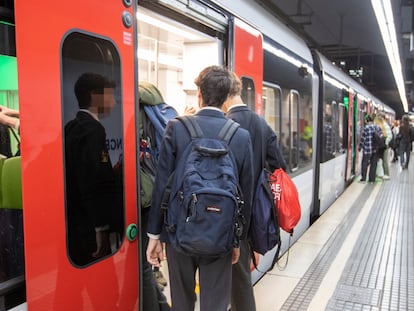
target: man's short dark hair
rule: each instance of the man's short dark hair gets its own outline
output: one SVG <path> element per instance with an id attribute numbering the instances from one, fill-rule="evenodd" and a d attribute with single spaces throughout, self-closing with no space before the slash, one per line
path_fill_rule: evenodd
<path id="1" fill-rule="evenodd" d="M 232 79 L 232 82 L 231 87 L 229 93 L 229 97 L 233 97 L 238 95 L 241 96 L 242 90 L 242 83 L 239 77 L 234 72 L 230 71 L 230 75 Z"/>
<path id="2" fill-rule="evenodd" d="M 195 84 L 199 87 L 203 100 L 204 106 L 211 106 L 221 108 L 224 102 L 227 98 L 232 84 L 232 78 L 229 70 L 223 67 L 219 66 L 211 66 L 202 70 L 198 76 L 195 80 Z"/>
<path id="3" fill-rule="evenodd" d="M 91 104 L 91 93 L 93 92 L 97 94 L 103 94 L 105 88 L 115 88 L 115 83 L 107 78 L 99 74 L 93 73 L 83 73 L 78 79 L 75 84 L 74 89 L 75 95 L 78 101 L 79 107 L 81 109 L 88 109 Z"/>

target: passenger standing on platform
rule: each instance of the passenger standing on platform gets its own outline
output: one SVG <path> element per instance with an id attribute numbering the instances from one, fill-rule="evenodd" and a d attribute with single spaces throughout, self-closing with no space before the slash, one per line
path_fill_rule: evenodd
<path id="1" fill-rule="evenodd" d="M 400 162 L 402 169 L 407 169 L 409 164 L 410 158 L 410 154 L 412 150 L 412 143 L 414 139 L 414 129 L 410 124 L 410 119 L 408 115 L 404 115 L 401 120 L 401 122 L 399 130 L 399 148 Z"/>
<path id="2" fill-rule="evenodd" d="M 207 311 L 226 311 L 230 300 L 232 271 L 232 265 L 238 261 L 241 249 L 237 248 L 221 257 L 200 257 L 190 256 L 176 250 L 166 239 L 166 253 L 168 261 L 171 289 L 172 311 L 194 311 L 195 301 L 196 272 L 199 271 L 200 299 L 200 310 Z M 182 123 L 176 119 L 171 119 L 167 125 L 161 145 L 159 156 L 159 167 L 156 177 L 148 225 L 149 244 L 147 250 L 147 260 L 154 266 L 159 266 L 159 261 L 163 256 L 163 251 L 160 239 L 160 234 L 165 232 L 163 225 L 163 214 L 161 210 L 161 204 L 168 180 L 176 167 L 181 156 L 191 140 L 189 133 Z M 210 66 L 201 71 L 195 82 L 198 88 L 198 97 L 200 109 L 194 116 L 206 137 L 217 137 L 219 131 L 227 121 L 221 108 L 229 93 L 232 82 L 230 71 L 219 66 Z M 252 153 L 250 135 L 246 130 L 239 127 L 229 144 L 236 161 L 238 171 L 241 190 L 244 196 L 244 207 L 243 212 L 245 219 L 249 222 L 253 189 L 253 182 Z M 242 240 L 247 238 L 247 232 L 243 231 Z M 162 238 L 166 237 L 163 233 Z"/>
<path id="3" fill-rule="evenodd" d="M 358 150 L 363 152 L 362 162 L 361 169 L 361 178 L 360 182 L 366 182 L 366 178 L 368 167 L 369 165 L 369 182 L 374 184 L 376 177 L 376 170 L 378 159 L 378 155 L 373 144 L 373 139 L 375 131 L 381 132 L 380 128 L 373 124 L 373 119 L 370 115 L 366 115 L 366 124 L 362 133 L 361 138 L 359 145 Z"/>
<path id="4" fill-rule="evenodd" d="M 143 310 L 148 311 L 165 311 L 170 310 L 167 299 L 162 291 L 167 284 L 167 282 L 164 278 L 161 271 L 157 268 L 153 271 L 152 267 L 148 261 L 146 255 L 143 250 L 140 256 L 143 282 L 142 288 L 143 294 L 142 300 L 143 302 Z M 160 104 L 165 102 L 159 89 L 153 84 L 146 82 L 139 82 L 139 93 L 140 113 L 145 114 L 143 107 L 147 102 L 148 105 L 148 98 L 151 98 L 153 104 Z M 149 239 L 146 233 L 147 229 L 150 207 L 141 207 L 142 249 L 146 250 Z M 140 131 L 140 140 L 147 140 L 152 142 L 150 138 L 144 136 L 144 131 Z M 142 153 L 142 157 L 146 157 L 145 152 L 140 150 L 140 161 L 145 161 L 141 157 L 141 151 Z M 140 122 L 145 123 L 144 118 L 140 118 Z M 143 128 L 145 124 L 140 124 Z M 143 170 L 142 165 L 140 170 Z M 151 158 L 153 155 L 149 155 Z M 143 165 L 143 162 L 139 162 Z"/>
<path id="5" fill-rule="evenodd" d="M 280 152 L 277 141 L 277 136 L 264 119 L 260 117 L 243 103 L 241 96 L 242 84 L 236 74 L 232 72 L 233 81 L 228 98 L 225 102 L 222 108 L 227 117 L 239 123 L 241 127 L 249 131 L 251 138 L 253 149 L 253 170 L 254 190 L 256 187 L 257 181 L 262 170 L 265 166 L 272 171 L 277 168 L 281 167 L 286 171 L 286 164 Z M 255 311 L 256 309 L 252 284 L 250 267 L 251 259 L 251 251 L 247 239 L 240 242 L 240 257 L 238 262 L 233 265 L 231 303 L 231 311 Z M 246 223 L 245 230 L 248 230 L 250 224 Z"/>
<path id="6" fill-rule="evenodd" d="M 393 138 L 392 141 L 391 148 L 393 152 L 393 157 L 391 161 L 391 163 L 398 161 L 399 147 L 399 145 L 397 141 L 397 137 L 399 133 L 399 122 L 398 120 L 394 120 L 392 127 L 392 134 Z"/>
<path id="7" fill-rule="evenodd" d="M 379 114 L 375 119 L 374 122 L 381 130 L 383 135 L 385 138 L 386 149 L 380 154 L 378 154 L 379 159 L 379 163 L 381 163 L 383 171 L 383 176 L 379 176 L 384 180 L 388 180 L 390 179 L 389 174 L 389 152 L 388 147 L 390 142 L 392 138 L 392 133 L 391 128 L 388 124 L 383 114 Z"/>
<path id="8" fill-rule="evenodd" d="M 106 143 L 106 132 L 104 126 L 99 122 L 99 118 L 109 114 L 116 103 L 114 95 L 115 83 L 101 75 L 93 73 L 85 73 L 79 77 L 75 84 L 74 90 L 80 109 L 77 113 L 76 118 L 68 122 L 65 127 L 65 156 L 68 224 L 68 242 L 69 256 L 75 264 L 82 266 L 110 253 L 109 231 L 111 220 L 111 212 L 116 203 L 116 182 L 115 177 Z"/>

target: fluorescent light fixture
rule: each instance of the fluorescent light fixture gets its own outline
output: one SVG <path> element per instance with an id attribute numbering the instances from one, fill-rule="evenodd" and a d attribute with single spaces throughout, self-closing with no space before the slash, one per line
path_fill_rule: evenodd
<path id="1" fill-rule="evenodd" d="M 313 74 L 313 69 L 302 61 L 294 57 L 293 54 L 291 55 L 288 54 L 282 50 L 277 48 L 266 42 L 264 42 L 263 45 L 263 49 L 273 54 L 278 57 L 283 59 L 292 64 L 298 68 L 302 68 L 300 67 L 306 68 L 308 73 Z"/>
<path id="2" fill-rule="evenodd" d="M 196 41 L 201 39 L 201 37 L 197 35 L 183 29 L 185 27 L 180 28 L 156 18 L 150 16 L 139 12 L 136 13 L 138 22 L 142 21 L 151 25 L 181 36 L 187 39 L 192 41 Z"/>
<path id="3" fill-rule="evenodd" d="M 347 86 L 341 83 L 337 80 L 333 78 L 326 74 L 324 76 L 324 80 L 334 86 L 338 88 L 338 89 L 345 90 L 349 90 Z"/>
<path id="4" fill-rule="evenodd" d="M 365 102 L 369 101 L 369 99 L 363 95 L 358 93 L 357 96 L 358 99 L 362 101 L 366 101 Z"/>
<path id="5" fill-rule="evenodd" d="M 396 38 L 396 32 L 393 17 L 391 2 L 390 0 L 370 0 L 373 7 L 377 20 L 382 36 L 384 44 L 396 83 L 400 96 L 403 105 L 404 111 L 408 111 L 408 105 L 406 95 L 401 63 L 397 39 Z"/>
<path id="6" fill-rule="evenodd" d="M 156 52 L 147 50 L 145 49 L 138 49 L 137 55 L 140 60 L 146 60 L 144 61 L 152 62 L 165 65 L 167 66 L 176 68 L 181 69 L 183 68 L 183 61 L 174 56 L 170 56 L 166 54 L 158 54 L 157 56 Z"/>

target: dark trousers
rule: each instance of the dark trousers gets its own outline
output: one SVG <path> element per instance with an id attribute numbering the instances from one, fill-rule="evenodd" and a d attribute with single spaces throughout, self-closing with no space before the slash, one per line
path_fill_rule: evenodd
<path id="1" fill-rule="evenodd" d="M 231 311 L 255 311 L 256 309 L 253 289 L 251 277 L 250 262 L 251 264 L 251 253 L 249 244 L 246 239 L 245 240 L 240 241 L 240 257 L 238 262 L 232 266 L 232 280 L 231 303 Z"/>
<path id="2" fill-rule="evenodd" d="M 200 296 L 200 311 L 226 311 L 230 300 L 232 270 L 231 269 L 232 252 L 224 256 L 216 258 L 196 257 L 190 256 L 177 252 L 171 245 L 167 244 L 166 249 L 169 271 L 169 277 L 171 288 L 172 311 L 193 311 L 196 299 L 195 291 L 196 281 L 196 274 L 197 268 L 199 274 Z"/>
<path id="3" fill-rule="evenodd" d="M 142 236 L 142 250 L 141 257 L 143 281 L 142 288 L 142 303 L 144 311 L 159 311 L 170 310 L 167 300 L 165 296 L 161 291 L 158 286 L 154 277 L 153 271 L 151 266 L 148 262 L 146 258 L 146 251 L 148 244 L 149 239 L 146 233 L 147 231 L 148 209 L 141 212 L 142 220 L 142 229 L 143 227 Z"/>
<path id="4" fill-rule="evenodd" d="M 363 154 L 361 169 L 361 180 L 366 181 L 366 176 L 369 165 L 369 182 L 375 182 L 376 176 L 376 171 L 378 159 L 378 155 L 377 153 L 373 153 L 371 154 Z"/>

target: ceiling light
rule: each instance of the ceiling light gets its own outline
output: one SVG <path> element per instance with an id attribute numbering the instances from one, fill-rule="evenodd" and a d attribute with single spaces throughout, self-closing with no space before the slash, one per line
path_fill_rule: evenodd
<path id="1" fill-rule="evenodd" d="M 400 96 L 403 106 L 404 111 L 408 111 L 408 107 L 403 76 L 398 44 L 396 37 L 396 32 L 394 23 L 393 16 L 392 8 L 390 0 L 370 0 L 373 7 L 377 20 L 382 36 L 384 44 L 396 83 Z"/>
<path id="2" fill-rule="evenodd" d="M 190 32 L 183 29 L 184 27 L 180 28 L 156 18 L 150 16 L 139 12 L 136 13 L 138 22 L 144 22 L 149 24 L 155 27 L 157 27 L 175 34 L 183 37 L 187 39 L 192 41 L 196 41 L 201 39 L 201 37 L 195 34 Z"/>

